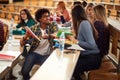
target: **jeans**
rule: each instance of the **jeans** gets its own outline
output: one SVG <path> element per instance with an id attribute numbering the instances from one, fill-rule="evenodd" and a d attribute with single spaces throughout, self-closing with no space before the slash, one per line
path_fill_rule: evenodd
<path id="1" fill-rule="evenodd" d="M 36 64 L 42 65 L 45 60 L 50 56 L 48 55 L 41 55 L 34 52 L 30 52 L 26 58 L 22 68 L 21 74 L 22 73 L 24 80 L 29 80 L 30 79 L 30 75 L 29 74 L 33 66 Z"/>

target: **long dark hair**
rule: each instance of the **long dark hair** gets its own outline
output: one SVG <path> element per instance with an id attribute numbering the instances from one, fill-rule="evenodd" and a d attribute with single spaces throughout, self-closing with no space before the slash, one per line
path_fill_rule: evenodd
<path id="1" fill-rule="evenodd" d="M 34 20 L 30 13 L 28 9 L 22 9 L 20 12 L 20 16 L 21 22 L 19 23 L 24 23 L 24 21 L 21 17 L 22 10 L 23 11 L 26 13 L 28 20 L 33 19 Z"/>
<path id="2" fill-rule="evenodd" d="M 78 34 L 78 32 L 79 26 L 82 21 L 84 20 L 88 20 L 90 23 L 92 27 L 93 31 L 93 35 L 95 39 L 98 37 L 98 33 L 95 28 L 88 19 L 84 9 L 81 5 L 75 5 L 72 10 L 72 18 L 73 24 L 73 28 L 75 32 L 76 38 Z"/>

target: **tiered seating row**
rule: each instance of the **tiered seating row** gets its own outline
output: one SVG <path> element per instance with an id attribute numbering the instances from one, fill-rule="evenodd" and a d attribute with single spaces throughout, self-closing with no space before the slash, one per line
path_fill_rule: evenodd
<path id="1" fill-rule="evenodd" d="M 18 23 L 19 21 L 19 15 L 21 10 L 25 8 L 27 8 L 33 16 L 34 18 L 34 14 L 37 9 L 42 8 L 47 8 L 52 12 L 54 8 L 54 7 L 40 6 L 33 6 L 27 5 L 29 6 L 21 5 L 23 6 L 19 5 L 7 4 L 9 5 L 2 5 L 0 8 L 1 9 L 0 12 L 0 17 L 6 19 L 11 20 L 9 19 L 14 18 L 15 22 Z"/>

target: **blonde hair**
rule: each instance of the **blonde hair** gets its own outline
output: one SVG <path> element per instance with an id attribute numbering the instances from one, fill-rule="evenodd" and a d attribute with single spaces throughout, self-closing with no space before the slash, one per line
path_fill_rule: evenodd
<path id="1" fill-rule="evenodd" d="M 95 15 L 97 19 L 103 22 L 106 26 L 107 27 L 108 27 L 108 23 L 107 18 L 105 7 L 102 5 L 97 5 L 92 9 L 94 9 Z"/>
<path id="2" fill-rule="evenodd" d="M 63 1 L 60 1 L 58 4 L 63 10 L 66 9 L 65 4 Z"/>

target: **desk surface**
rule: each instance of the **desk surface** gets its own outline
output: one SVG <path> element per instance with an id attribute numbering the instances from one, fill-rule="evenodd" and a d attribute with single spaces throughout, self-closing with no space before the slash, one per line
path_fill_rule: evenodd
<path id="1" fill-rule="evenodd" d="M 60 57 L 60 53 L 58 49 L 54 50 L 53 52 L 49 57 L 44 63 L 37 71 L 30 80 L 70 80 L 72 76 L 74 69 L 76 65 L 76 63 L 80 54 L 80 51 L 76 51 L 73 53 L 64 53 L 63 58 Z"/>
<path id="2" fill-rule="evenodd" d="M 108 18 L 108 20 L 109 24 L 113 26 L 115 28 L 120 31 L 120 21 Z"/>
<path id="3" fill-rule="evenodd" d="M 17 62 L 19 55 L 20 57 L 21 51 L 20 44 L 19 43 L 19 39 L 14 39 L 15 36 L 14 35 L 13 40 L 9 41 L 9 39 L 7 42 L 4 46 L 2 50 L 1 52 L 0 50 L 0 54 L 5 54 L 13 56 L 15 56 L 14 60 L 10 61 L 4 61 L 0 60 L 0 80 L 4 78 L 9 72 L 12 68 L 13 67 L 14 67 Z"/>

